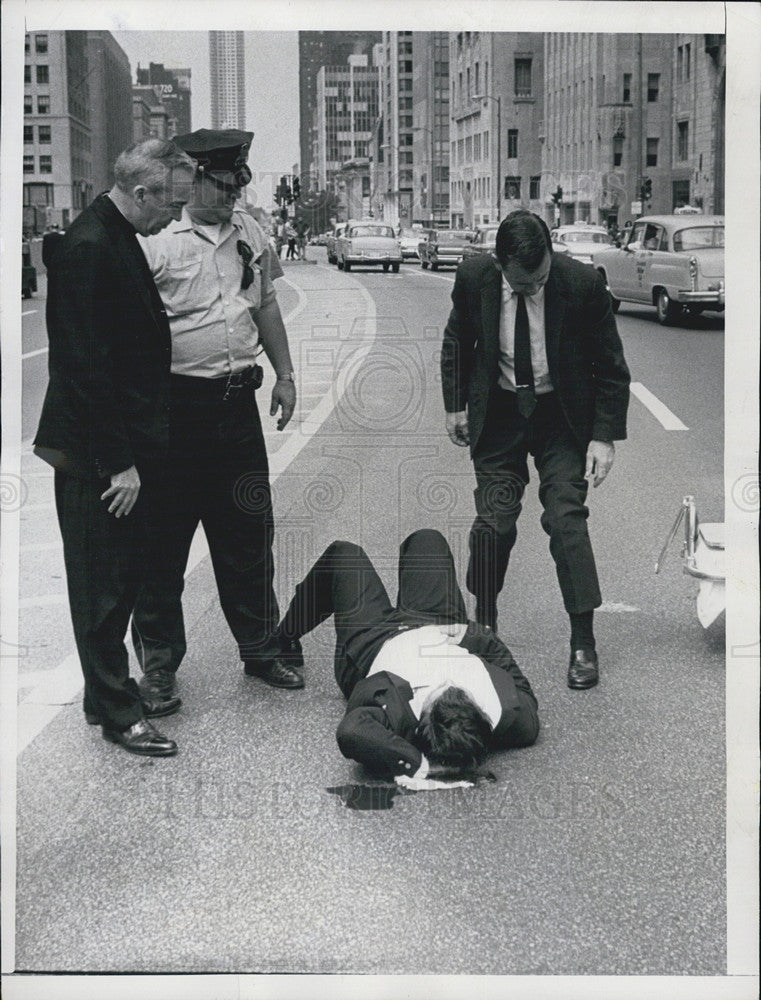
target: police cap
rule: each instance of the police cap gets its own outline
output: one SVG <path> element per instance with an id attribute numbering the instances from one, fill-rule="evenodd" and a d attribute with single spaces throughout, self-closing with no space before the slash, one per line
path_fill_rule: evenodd
<path id="1" fill-rule="evenodd" d="M 250 145 L 255 133 L 234 129 L 215 130 L 200 129 L 193 132 L 173 137 L 172 141 L 198 163 L 199 172 L 212 175 L 214 180 L 230 186 L 243 187 L 251 180 L 252 174 L 246 162 Z"/>

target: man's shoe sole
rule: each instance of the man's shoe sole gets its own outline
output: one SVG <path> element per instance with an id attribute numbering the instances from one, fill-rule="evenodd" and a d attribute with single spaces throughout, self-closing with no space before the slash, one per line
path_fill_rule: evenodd
<path id="1" fill-rule="evenodd" d="M 303 678 L 300 679 L 300 683 L 293 684 L 291 683 L 281 683 L 274 680 L 245 665 L 244 672 L 247 677 L 254 677 L 261 680 L 269 686 L 276 688 L 293 690 L 302 689 L 306 686 Z"/>
<path id="2" fill-rule="evenodd" d="M 599 677 L 587 682 L 573 682 L 569 680 L 567 685 L 570 689 L 579 690 L 585 690 L 597 686 L 599 682 Z"/>

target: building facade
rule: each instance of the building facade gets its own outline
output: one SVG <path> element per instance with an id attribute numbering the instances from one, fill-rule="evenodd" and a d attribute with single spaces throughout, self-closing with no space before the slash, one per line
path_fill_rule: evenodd
<path id="1" fill-rule="evenodd" d="M 90 108 L 93 189 L 96 194 L 110 189 L 114 182 L 113 166 L 119 154 L 133 142 L 131 83 L 131 69 L 128 57 L 108 31 L 87 31 L 90 93 L 93 97 Z"/>
<path id="2" fill-rule="evenodd" d="M 410 227 L 420 207 L 414 186 L 413 155 L 414 132 L 413 105 L 413 67 L 415 63 L 413 31 L 391 31 L 383 33 L 382 41 L 377 49 L 379 89 L 379 116 L 373 148 L 374 159 L 372 168 L 373 184 L 372 201 L 374 214 L 395 226 Z"/>
<path id="3" fill-rule="evenodd" d="M 672 73 L 673 35 L 641 34 L 552 33 L 545 35 L 545 119 L 543 127 L 542 196 L 544 217 L 549 224 L 579 221 L 619 225 L 643 212 L 671 212 L 672 112 Z M 646 204 L 639 204 L 641 187 L 649 180 L 652 194 Z M 562 203 L 555 207 L 550 196 L 561 187 Z"/>
<path id="4" fill-rule="evenodd" d="M 449 123 L 450 117 L 449 64 L 449 34 L 442 32 L 414 32 L 412 36 L 413 64 L 413 85 L 412 89 L 413 133 L 412 157 L 413 163 L 413 222 L 432 227 L 447 227 L 450 221 L 449 200 Z"/>
<path id="5" fill-rule="evenodd" d="M 521 207 L 541 211 L 542 145 L 539 137 L 544 105 L 544 39 L 540 33 L 506 33 L 460 32 L 451 34 L 449 60 L 451 124 L 450 129 L 450 212 L 452 226 L 469 228 L 497 221 L 511 210 Z"/>
<path id="6" fill-rule="evenodd" d="M 64 227 L 92 200 L 94 189 L 93 162 L 93 134 L 91 126 L 91 101 L 93 94 L 90 89 L 90 65 L 88 51 L 88 33 L 83 31 L 30 32 L 25 36 L 23 163 L 23 227 L 27 233 L 39 233 L 52 224 Z"/>
<path id="7" fill-rule="evenodd" d="M 314 167 L 317 186 L 321 189 L 329 189 L 338 192 L 342 166 L 345 162 L 361 160 L 367 157 L 373 124 L 378 115 L 378 82 L 376 68 L 369 66 L 366 54 L 350 55 L 344 66 L 325 66 L 318 70 L 316 104 L 316 145 Z"/>
<path id="8" fill-rule="evenodd" d="M 165 139 L 169 138 L 170 120 L 170 112 L 165 104 L 161 87 L 157 86 L 136 86 L 132 87 L 133 113 L 133 129 L 134 141 L 141 141 L 150 137 Z"/>
<path id="9" fill-rule="evenodd" d="M 185 134 L 191 131 L 191 70 L 187 68 L 165 68 L 164 65 L 151 62 L 148 68 L 137 67 L 136 80 L 138 86 L 151 86 L 160 88 L 163 103 L 168 113 L 167 138 Z"/>
<path id="10" fill-rule="evenodd" d="M 327 66 L 345 66 L 350 55 L 367 55 L 369 64 L 373 62 L 371 56 L 373 46 L 380 41 L 381 32 L 337 31 L 305 31 L 298 34 L 299 68 L 299 120 L 300 178 L 303 191 L 317 184 L 316 152 L 317 144 L 317 78 L 320 68 Z"/>
<path id="11" fill-rule="evenodd" d="M 244 35 L 242 31 L 210 31 L 210 49 L 211 129 L 221 129 L 230 128 L 246 130 Z"/>

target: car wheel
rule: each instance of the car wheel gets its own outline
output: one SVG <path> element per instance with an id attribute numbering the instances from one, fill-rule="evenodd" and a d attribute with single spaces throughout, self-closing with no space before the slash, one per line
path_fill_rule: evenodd
<path id="1" fill-rule="evenodd" d="M 328 263 L 331 264 L 336 264 L 336 258 L 330 255 L 328 255 Z"/>
<path id="2" fill-rule="evenodd" d="M 665 289 L 660 289 L 657 294 L 656 301 L 657 321 L 662 325 L 673 325 L 676 321 L 681 313 L 681 306 L 677 303 L 673 302 Z"/>
<path id="3" fill-rule="evenodd" d="M 344 261 L 344 263 L 343 268 L 345 272 L 347 272 L 351 271 L 351 267 L 352 267 L 351 263 L 348 261 Z"/>
<path id="4" fill-rule="evenodd" d="M 381 266 L 383 266 L 383 270 L 384 272 L 388 272 L 389 270 L 390 264 L 386 263 L 385 263 Z"/>
<path id="5" fill-rule="evenodd" d="M 344 262 L 341 260 L 337 260 L 337 266 L 339 270 L 345 269 L 344 268 Z"/>
<path id="6" fill-rule="evenodd" d="M 31 289 L 27 287 L 23 289 L 23 298 L 28 299 L 32 297 L 32 293 Z"/>
<path id="7" fill-rule="evenodd" d="M 392 269 L 393 273 L 399 273 L 400 266 L 399 263 L 393 263 L 392 265 Z"/>
<path id="8" fill-rule="evenodd" d="M 421 265 L 424 270 L 428 268 L 428 261 L 425 260 L 421 260 Z"/>
<path id="9" fill-rule="evenodd" d="M 437 262 L 432 261 L 431 264 L 431 270 L 433 271 L 437 271 L 439 266 Z"/>

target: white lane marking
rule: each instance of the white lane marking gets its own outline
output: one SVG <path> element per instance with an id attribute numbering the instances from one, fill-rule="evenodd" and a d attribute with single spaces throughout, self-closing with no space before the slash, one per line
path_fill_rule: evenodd
<path id="1" fill-rule="evenodd" d="M 56 716 L 62 708 L 75 702 L 83 690 L 82 674 L 77 653 L 72 653 L 54 669 L 40 672 L 41 677 L 19 704 L 17 715 L 17 755 L 22 752 Z M 341 400 L 358 365 L 370 351 L 376 339 L 377 323 L 375 303 L 372 297 L 360 283 L 356 281 L 356 288 L 365 300 L 366 310 L 364 327 L 365 335 L 352 356 L 352 364 L 345 367 L 335 384 L 331 384 L 318 405 L 294 431 L 270 460 L 270 480 L 272 485 L 311 439 Z M 208 553 L 208 544 L 200 524 L 193 539 L 185 575 L 186 579 Z M 299 302 L 284 319 L 285 323 L 291 322 L 307 306 L 307 297 L 299 287 L 284 279 L 297 292 Z M 65 603 L 67 595 L 60 595 L 61 601 L 57 599 L 59 595 L 49 595 L 48 603 Z M 18 684 L 23 691 L 30 686 L 24 682 L 24 675 L 19 675 Z M 29 606 L 33 605 L 36 599 L 28 598 Z M 53 506 L 49 504 L 34 507 Z"/>
<path id="2" fill-rule="evenodd" d="M 18 605 L 20 611 L 28 608 L 45 607 L 60 605 L 66 605 L 68 601 L 67 593 L 51 593 L 49 594 L 40 595 L 19 599 Z"/>
<path id="3" fill-rule="evenodd" d="M 600 607 L 596 609 L 599 612 L 624 613 L 635 613 L 641 611 L 637 607 L 625 604 L 626 603 L 610 602 L 607 601 L 602 603 Z"/>
<path id="4" fill-rule="evenodd" d="M 22 355 L 22 361 L 34 357 L 44 354 L 48 354 L 48 347 L 43 348 L 28 352 Z"/>
<path id="5" fill-rule="evenodd" d="M 689 429 L 673 412 L 642 384 L 638 382 L 633 382 L 630 387 L 631 391 L 662 425 L 667 430 L 685 431 Z"/>
<path id="6" fill-rule="evenodd" d="M 34 314 L 39 310 L 34 309 L 36 310 L 30 310 L 22 311 L 21 315 L 23 316 Z"/>

